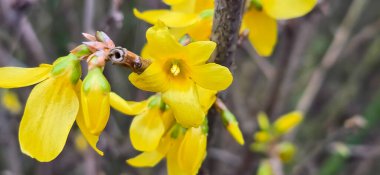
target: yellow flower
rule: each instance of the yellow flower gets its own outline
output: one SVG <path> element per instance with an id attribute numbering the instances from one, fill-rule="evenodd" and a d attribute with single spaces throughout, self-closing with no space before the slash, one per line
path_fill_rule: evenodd
<path id="1" fill-rule="evenodd" d="M 99 134 L 92 134 L 97 132 L 90 131 L 86 125 L 85 119 L 80 101 L 82 83 L 80 79 L 81 71 L 80 60 L 72 54 L 58 59 L 51 65 L 43 64 L 36 68 L 29 68 L 7 67 L 0 68 L 0 88 L 17 88 L 37 84 L 33 89 L 27 101 L 23 117 L 20 124 L 19 133 L 19 141 L 22 152 L 42 162 L 47 162 L 52 160 L 57 157 L 62 150 L 66 142 L 70 130 L 75 120 L 82 133 L 93 149 L 101 155 L 104 153 L 95 146 L 99 138 Z M 124 112 L 133 115 L 141 112 L 141 108 L 136 108 L 126 107 L 129 103 L 125 101 L 121 106 L 125 107 Z M 95 87 L 88 87 L 88 92 L 84 86 L 84 93 L 88 93 L 97 89 L 97 84 L 89 83 Z M 110 101 L 117 102 L 117 96 L 113 95 Z M 134 102 L 130 104 L 134 107 Z"/>
<path id="2" fill-rule="evenodd" d="M 151 24 L 155 24 L 159 21 L 163 22 L 169 27 L 170 27 L 177 37 L 181 37 L 185 34 L 189 34 L 191 38 L 197 41 L 204 40 L 209 40 L 211 32 L 214 6 L 213 0 L 164 0 L 165 3 L 171 7 L 171 10 L 149 10 L 142 13 L 135 9 L 134 10 L 135 16 Z"/>
<path id="3" fill-rule="evenodd" d="M 272 124 L 269 123 L 269 120 L 266 114 L 262 112 L 259 113 L 258 118 L 258 123 L 261 130 L 254 134 L 254 143 L 251 144 L 250 147 L 252 151 L 267 153 L 271 148 L 275 148 L 276 152 L 283 162 L 289 162 L 293 157 L 295 153 L 296 149 L 292 143 L 288 142 L 279 142 L 282 136 L 291 131 L 295 127 L 302 121 L 303 117 L 302 113 L 298 111 L 294 111 L 287 114 L 281 116 Z"/>
<path id="4" fill-rule="evenodd" d="M 274 128 L 277 133 L 281 134 L 285 134 L 289 132 L 295 127 L 302 121 L 303 117 L 302 113 L 298 111 L 295 111 L 279 117 L 279 119 L 277 119 L 273 125 Z"/>
<path id="5" fill-rule="evenodd" d="M 9 90 L 5 90 L 2 95 L 1 101 L 2 101 L 3 106 L 13 114 L 19 114 L 21 110 L 21 104 L 16 93 Z"/>
<path id="6" fill-rule="evenodd" d="M 318 0 L 249 0 L 249 8 L 245 13 L 242 20 L 242 29 L 249 29 L 249 39 L 251 43 L 257 51 L 259 55 L 264 56 L 270 56 L 277 42 L 277 24 L 276 20 L 283 20 L 290 19 L 302 16 L 306 14 L 311 11 L 316 4 Z"/>
<path id="7" fill-rule="evenodd" d="M 130 127 L 130 134 L 131 142 L 134 148 L 140 151 L 152 151 L 156 149 L 165 131 L 165 124 L 164 119 L 171 120 L 163 117 L 168 114 L 164 114 L 169 112 L 168 110 L 162 109 L 161 102 L 161 98 L 158 96 L 154 96 L 147 108 L 144 112 L 134 117 Z"/>
<path id="8" fill-rule="evenodd" d="M 203 131 L 201 126 L 197 128 L 189 128 L 186 132 L 184 137 L 178 149 L 177 157 L 174 157 L 174 161 L 178 162 L 180 169 L 182 169 L 186 171 L 187 172 L 191 172 L 191 174 L 196 174 L 198 171 L 206 155 L 207 135 L 206 136 L 207 131 Z M 168 162 L 170 162 L 170 158 L 168 158 Z M 170 163 L 169 165 L 168 164 L 170 170 Z"/>
<path id="9" fill-rule="evenodd" d="M 56 157 L 62 150 L 65 144 L 69 132 L 76 118 L 79 108 L 79 103 L 75 89 L 81 73 L 79 61 L 75 56 L 70 55 L 61 58 L 54 62 L 53 66 L 49 65 L 42 65 L 37 68 L 24 68 L 10 67 L 0 68 L 0 87 L 5 88 L 11 88 L 27 86 L 38 83 L 33 89 L 27 101 L 24 114 L 20 124 L 19 135 L 20 145 L 22 152 L 42 162 L 50 161 Z"/>
<path id="10" fill-rule="evenodd" d="M 147 30 L 147 45 L 144 50 L 147 54 L 145 57 L 152 60 L 152 64 L 141 74 L 132 73 L 129 77 L 130 81 L 137 87 L 144 90 L 156 92 L 162 92 L 162 96 L 164 103 L 169 105 L 173 112 L 177 122 L 186 127 L 196 127 L 203 123 L 205 115 L 201 105 L 197 86 L 210 90 L 220 91 L 225 89 L 232 83 L 232 76 L 228 68 L 219 65 L 214 63 L 206 63 L 215 48 L 216 44 L 210 41 L 205 41 L 193 42 L 186 46 L 180 45 L 164 24 L 159 23 Z"/>
<path id="11" fill-rule="evenodd" d="M 178 125 L 174 125 L 170 131 L 160 140 L 160 143 L 156 150 L 151 151 L 142 153 L 135 157 L 127 160 L 127 163 L 133 166 L 138 167 L 152 167 L 159 163 L 165 156 L 167 159 L 167 167 L 169 175 L 196 175 L 206 155 L 207 135 L 207 122 L 206 124 L 196 128 L 189 128 L 184 134 L 184 129 Z"/>

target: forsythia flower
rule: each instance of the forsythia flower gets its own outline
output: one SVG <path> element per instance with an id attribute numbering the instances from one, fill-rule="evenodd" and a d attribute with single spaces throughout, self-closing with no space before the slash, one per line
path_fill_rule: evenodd
<path id="1" fill-rule="evenodd" d="M 277 42 L 277 24 L 276 20 L 283 20 L 295 18 L 302 16 L 306 14 L 311 11 L 316 4 L 318 0 L 248 0 L 248 8 L 243 17 L 242 22 L 242 30 L 247 29 L 250 31 L 248 37 L 251 43 L 257 51 L 259 55 L 264 56 L 270 56 Z"/>
<path id="2" fill-rule="evenodd" d="M 129 77 L 130 81 L 137 87 L 144 90 L 162 93 L 163 102 L 168 105 L 173 112 L 177 122 L 185 127 L 196 127 L 202 124 L 205 117 L 205 113 L 199 100 L 199 95 L 198 86 L 205 89 L 217 91 L 226 89 L 232 83 L 232 76 L 228 68 L 222 66 L 214 63 L 206 63 L 216 46 L 215 42 L 207 41 L 200 41 L 191 43 L 187 46 L 183 46 L 177 42 L 176 38 L 170 33 L 168 28 L 161 22 L 147 30 L 146 34 L 147 40 L 147 44 L 144 49 L 145 57 L 152 60 L 152 64 L 141 74 L 132 73 Z"/>
<path id="3" fill-rule="evenodd" d="M 13 88 L 27 86 L 38 83 L 32 91 L 27 101 L 23 117 L 20 124 L 19 135 L 20 146 L 23 153 L 35 158 L 40 161 L 50 161 L 56 157 L 62 150 L 65 144 L 69 132 L 77 116 L 79 108 L 79 103 L 76 92 L 77 87 L 81 73 L 80 62 L 78 58 L 72 55 L 60 58 L 51 65 L 44 64 L 37 68 L 24 68 L 10 67 L 0 68 L 0 87 L 5 88 Z"/>
<path id="4" fill-rule="evenodd" d="M 280 117 L 275 121 L 273 125 L 270 124 L 268 118 L 265 113 L 259 113 L 258 118 L 258 123 L 261 130 L 254 134 L 254 143 L 251 145 L 251 149 L 258 152 L 268 152 L 270 148 L 274 148 L 283 162 L 287 162 L 292 160 L 296 148 L 295 148 L 294 144 L 286 141 L 283 141 L 279 143 L 276 143 L 282 136 L 289 132 L 301 122 L 303 118 L 302 113 L 297 111 L 292 112 Z"/>
<path id="5" fill-rule="evenodd" d="M 167 158 L 168 175 L 193 175 L 197 173 L 206 155 L 207 135 L 207 123 L 204 125 L 197 127 L 198 128 L 193 127 L 186 129 L 177 124 L 172 127 L 161 140 L 156 150 L 141 153 L 141 154 L 133 158 L 127 160 L 127 163 L 133 166 L 140 167 L 153 167 L 165 157 Z"/>
<path id="6" fill-rule="evenodd" d="M 211 34 L 212 22 L 214 11 L 214 0 L 163 0 L 167 5 L 171 6 L 171 10 L 149 10 L 142 13 L 135 9 L 134 10 L 135 16 L 151 24 L 156 24 L 158 20 L 164 22 L 167 26 L 171 28 L 172 32 L 179 38 L 183 36 L 184 34 L 188 34 L 191 38 L 197 41 L 204 40 L 209 40 L 210 34 Z"/>
<path id="7" fill-rule="evenodd" d="M 160 93 L 157 93 L 144 102 L 135 105 L 139 105 L 143 109 L 141 113 L 134 117 L 130 127 L 130 136 L 132 144 L 136 149 L 144 152 L 139 155 L 128 160 L 127 163 L 136 167 L 151 167 L 156 165 L 159 161 L 165 157 L 167 158 L 168 173 L 171 175 L 192 174 L 196 174 L 198 171 L 206 155 L 207 135 L 207 120 L 200 126 L 195 128 L 193 127 L 187 129 L 176 123 L 174 117 L 172 109 L 167 105 L 164 102 Z M 198 97 L 203 111 L 207 112 L 208 110 L 216 100 L 216 91 L 205 89 L 197 85 Z M 116 104 L 120 104 L 117 108 L 114 106 L 115 109 L 123 111 L 124 107 L 128 108 L 132 105 L 123 105 L 127 102 L 123 102 L 122 98 L 118 97 L 112 99 L 118 99 Z"/>
<path id="8" fill-rule="evenodd" d="M 96 145 L 98 141 L 100 133 L 103 129 L 107 121 L 108 117 L 107 109 L 104 111 L 104 105 L 109 108 L 109 103 L 114 104 L 118 109 L 120 105 L 116 103 L 118 96 L 109 92 L 109 85 L 101 73 L 100 68 L 95 67 L 91 69 L 83 84 L 80 79 L 81 75 L 81 70 L 80 59 L 72 54 L 58 59 L 51 65 L 43 64 L 36 68 L 28 68 L 8 67 L 0 68 L 0 88 L 17 88 L 37 84 L 33 89 L 27 101 L 23 117 L 20 124 L 19 133 L 19 141 L 22 152 L 42 162 L 47 162 L 52 160 L 57 157 L 62 150 L 66 142 L 70 130 L 75 120 L 86 140 L 94 150 L 101 155 L 103 155 L 102 151 L 98 149 Z M 121 105 L 124 107 L 123 112 L 130 115 L 134 115 L 140 113 L 143 108 L 133 102 L 125 102 Z M 99 96 L 104 98 L 106 94 L 106 103 L 92 100 L 100 100 Z M 83 106 L 79 104 L 81 95 Z M 96 108 L 99 106 L 93 103 L 98 103 L 103 106 Z M 110 98 L 108 103 L 108 94 Z"/>
<path id="9" fill-rule="evenodd" d="M 9 90 L 4 90 L 6 91 L 3 91 L 1 99 L 2 103 L 3 106 L 13 114 L 19 114 L 22 108 L 21 104 L 16 93 Z"/>

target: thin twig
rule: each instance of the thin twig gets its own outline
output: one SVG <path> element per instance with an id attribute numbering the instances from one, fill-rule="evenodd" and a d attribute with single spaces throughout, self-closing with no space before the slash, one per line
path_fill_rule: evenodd
<path id="1" fill-rule="evenodd" d="M 249 57 L 253 59 L 253 60 L 256 64 L 260 70 L 265 76 L 269 81 L 273 79 L 275 72 L 273 65 L 265 58 L 261 57 L 257 54 L 254 51 L 247 41 L 248 40 L 243 40 L 239 46 L 240 46 L 248 53 Z"/>
<path id="2" fill-rule="evenodd" d="M 323 56 L 321 64 L 317 67 L 313 73 L 309 82 L 297 106 L 297 109 L 306 113 L 307 113 L 311 106 L 318 92 L 321 87 L 327 73 L 333 66 L 337 61 L 343 49 L 344 49 L 354 27 L 358 20 L 360 15 L 365 8 L 364 8 L 369 0 L 354 0 L 351 4 L 346 16 L 337 30 L 335 34 L 332 42 L 324 56 Z"/>
<path id="3" fill-rule="evenodd" d="M 17 6 L 18 1 L 0 0 L 0 12 L 2 12 L 0 15 L 8 27 L 10 32 L 14 32 L 15 36 L 20 35 L 21 43 L 23 49 L 24 47 L 29 56 L 28 60 L 33 60 L 35 65 L 42 62 L 46 62 L 47 57 L 46 56 L 41 43 L 38 38 L 31 24 L 24 14 L 24 10 L 28 7 L 25 6 L 30 6 L 32 2 L 26 5 L 21 6 Z"/>
<path id="4" fill-rule="evenodd" d="M 305 51 L 313 40 L 311 39 L 314 35 L 316 29 L 322 16 L 320 13 L 314 13 L 309 16 L 309 21 L 305 20 L 297 33 L 298 33 L 294 41 L 295 44 L 293 45 L 292 50 L 289 56 L 289 62 L 284 73 L 284 77 L 282 82 L 281 82 L 277 99 L 275 102 L 272 112 L 272 116 L 280 116 L 280 114 L 284 112 L 285 105 L 286 105 L 290 98 L 291 92 L 294 86 L 294 81 L 296 76 L 295 76 L 301 66 L 304 59 Z"/>
<path id="5" fill-rule="evenodd" d="M 83 15 L 83 31 L 89 33 L 93 33 L 95 32 L 93 27 L 94 17 L 94 12 L 95 4 L 94 0 L 85 0 L 84 4 Z"/>

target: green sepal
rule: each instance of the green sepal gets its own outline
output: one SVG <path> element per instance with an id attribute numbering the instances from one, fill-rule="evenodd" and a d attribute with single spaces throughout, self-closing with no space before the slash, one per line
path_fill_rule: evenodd
<path id="1" fill-rule="evenodd" d="M 199 17 L 203 19 L 213 17 L 214 13 L 214 9 L 206 9 L 208 10 L 203 10 L 199 15 Z"/>
<path id="2" fill-rule="evenodd" d="M 53 64 L 53 69 L 52 67 L 51 73 L 54 77 L 65 76 L 69 76 L 71 83 L 75 85 L 77 83 L 81 76 L 81 71 L 80 60 L 75 55 L 71 54 L 68 55 L 63 57 L 58 58 Z"/>
<path id="3" fill-rule="evenodd" d="M 186 132 L 186 128 L 183 127 L 179 124 L 177 123 L 173 125 L 169 132 L 171 137 L 171 138 L 176 139 L 180 136 L 184 134 Z"/>
<path id="4" fill-rule="evenodd" d="M 251 0 L 251 2 L 252 6 L 258 10 L 259 11 L 261 11 L 263 8 L 261 1 L 262 0 Z"/>
<path id="5" fill-rule="evenodd" d="M 89 71 L 83 82 L 83 86 L 82 84 L 83 90 L 86 94 L 87 93 L 93 88 L 100 88 L 101 91 L 105 93 L 109 93 L 111 91 L 111 87 L 108 81 L 105 77 L 102 72 L 102 68 L 94 67 L 96 68 L 94 68 L 90 70 Z"/>
<path id="6" fill-rule="evenodd" d="M 91 52 L 87 46 L 83 44 L 82 44 L 78 46 L 71 51 L 72 54 L 79 58 L 90 55 L 91 53 Z"/>
<path id="7" fill-rule="evenodd" d="M 236 117 L 228 110 L 223 110 L 222 112 L 221 110 L 221 115 L 223 124 L 226 126 L 230 123 L 237 122 Z"/>

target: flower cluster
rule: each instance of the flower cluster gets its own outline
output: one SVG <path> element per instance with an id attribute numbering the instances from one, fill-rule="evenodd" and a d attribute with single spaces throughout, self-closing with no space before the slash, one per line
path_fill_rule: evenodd
<path id="1" fill-rule="evenodd" d="M 146 33 L 147 43 L 143 50 L 142 55 L 145 58 L 151 60 L 151 65 L 141 74 L 133 73 L 129 76 L 129 80 L 138 88 L 148 91 L 157 92 L 157 94 L 148 99 L 148 103 L 144 111 L 133 119 L 130 129 L 130 136 L 133 147 L 142 153 L 133 158 L 127 160 L 128 164 L 138 167 L 151 167 L 156 165 L 161 159 L 167 158 L 168 174 L 196 174 L 198 171 L 206 155 L 206 151 L 208 128 L 206 115 L 209 109 L 216 102 L 216 93 L 227 88 L 232 83 L 232 76 L 228 68 L 219 65 L 214 63 L 206 63 L 217 45 L 213 42 L 209 41 L 202 41 L 192 42 L 187 45 L 182 45 L 179 41 L 162 22 L 158 22 L 155 26 L 151 27 Z M 226 118 L 224 113 L 231 114 L 225 125 L 237 141 L 241 144 L 245 143 L 235 118 L 226 108 L 220 110 L 222 118 Z"/>
<path id="2" fill-rule="evenodd" d="M 172 175 L 183 174 L 196 174 L 206 156 L 208 125 L 207 113 L 213 105 L 221 115 L 223 123 L 227 130 L 238 143 L 244 145 L 244 140 L 235 117 L 217 96 L 218 92 L 227 89 L 231 84 L 234 78 L 228 68 L 217 64 L 208 62 L 216 46 L 214 42 L 208 40 L 210 32 L 198 31 L 199 27 L 209 30 L 212 24 L 213 8 L 213 0 L 198 1 L 164 0 L 167 4 L 171 5 L 173 9 L 141 13 L 135 9 L 136 16 L 152 21 L 155 25 L 147 30 L 146 35 L 147 43 L 141 53 L 141 57 L 121 47 L 117 47 L 111 39 L 103 32 L 98 32 L 94 35 L 83 33 L 84 37 L 88 40 L 74 49 L 66 56 L 59 58 L 51 64 L 43 64 L 35 68 L 4 67 L 0 69 L 0 88 L 18 88 L 36 84 L 29 96 L 21 122 L 19 132 L 19 139 L 22 152 L 42 162 L 47 162 L 56 158 L 62 150 L 75 121 L 84 137 L 77 136 L 76 142 L 79 148 L 84 150 L 83 141 L 85 139 L 98 154 L 103 155 L 102 151 L 97 147 L 97 143 L 108 122 L 111 107 L 127 115 L 134 116 L 130 129 L 130 137 L 133 147 L 142 153 L 133 158 L 127 159 L 128 164 L 138 167 L 151 167 L 157 164 L 162 158 L 167 158 L 168 173 Z M 103 72 L 105 66 L 108 61 L 128 67 L 133 71 L 129 76 L 129 80 L 136 88 L 156 93 L 142 102 L 126 101 L 111 90 L 111 86 Z M 87 66 L 88 73 L 83 77 L 81 62 Z M 183 43 L 184 34 L 190 38 L 189 42 Z M 158 17 L 164 21 L 155 21 L 154 17 Z M 9 99 L 7 105 L 13 102 Z"/>
<path id="3" fill-rule="evenodd" d="M 281 162 L 286 163 L 292 160 L 295 152 L 296 148 L 294 144 L 288 141 L 283 141 L 281 140 L 284 135 L 288 133 L 302 121 L 303 117 L 302 112 L 294 111 L 279 117 L 273 124 L 270 124 L 269 120 L 266 114 L 261 112 L 258 116 L 258 123 L 261 131 L 256 132 L 254 136 L 254 142 L 250 146 L 252 151 L 264 154 L 270 158 L 278 158 Z M 258 175 L 261 171 L 272 171 L 271 165 L 269 159 L 263 159 L 261 162 Z"/>
<path id="4" fill-rule="evenodd" d="M 96 36 L 85 34 L 92 42 L 79 46 L 70 54 L 66 56 L 58 58 L 53 64 L 42 64 L 38 67 L 34 68 L 6 67 L 0 68 L 0 88 L 18 88 L 37 84 L 33 89 L 27 101 L 19 130 L 19 139 L 22 152 L 42 162 L 47 162 L 56 158 L 62 150 L 66 142 L 69 133 L 75 120 L 86 140 L 94 150 L 101 155 L 103 155 L 102 151 L 98 149 L 96 145 L 99 139 L 101 133 L 105 127 L 109 117 L 110 105 L 118 96 L 111 92 L 111 88 L 107 80 L 102 73 L 107 57 L 105 53 L 110 51 L 114 44 L 103 32 L 98 32 Z M 132 115 L 138 114 L 144 108 L 131 102 L 127 102 L 130 108 L 125 108 L 123 112 Z M 81 78 L 82 74 L 80 60 L 87 60 L 89 69 L 88 73 L 82 82 Z"/>
<path id="5" fill-rule="evenodd" d="M 259 55 L 267 57 L 271 55 L 277 42 L 277 24 L 276 20 L 283 20 L 295 18 L 302 16 L 311 11 L 316 4 L 318 0 L 247 0 L 246 9 L 243 17 L 241 31 L 249 30 L 248 39 L 254 47 Z M 158 21 L 162 21 L 171 28 L 172 32 L 177 36 L 181 38 L 184 34 L 188 34 L 193 40 L 209 40 L 211 34 L 213 14 L 214 14 L 214 0 L 163 0 L 166 4 L 170 6 L 171 10 L 151 10 L 140 13 L 137 9 L 134 10 L 135 16 L 149 23 L 154 24 Z"/>
<path id="6" fill-rule="evenodd" d="M 59 58 L 51 65 L 43 64 L 36 68 L 0 67 L 0 88 L 17 88 L 37 84 L 33 89 L 27 101 L 19 132 L 19 139 L 22 152 L 42 162 L 48 162 L 57 157 L 63 148 L 75 120 L 84 137 L 93 149 L 102 156 L 104 152 L 97 148 L 97 143 L 102 132 L 105 128 L 109 118 L 111 106 L 124 114 L 135 116 L 130 127 L 130 139 L 134 148 L 143 153 L 126 161 L 131 165 L 139 167 L 148 167 L 153 166 L 166 156 L 169 174 L 196 174 L 205 158 L 208 132 L 207 113 L 214 103 L 221 115 L 226 128 L 241 145 L 245 143 L 235 118 L 232 114 L 216 96 L 217 92 L 226 89 L 232 82 L 232 75 L 228 68 L 214 63 L 207 63 L 216 46 L 213 41 L 196 41 L 183 46 L 164 23 L 160 22 L 146 32 L 147 42 L 142 54 L 143 58 L 136 55 L 121 47 L 116 47 L 110 38 L 103 32 L 97 32 L 95 36 L 88 34 L 83 34 L 88 41 L 72 50 L 69 55 Z M 146 100 L 140 102 L 126 101 L 111 90 L 111 86 L 104 75 L 103 71 L 107 61 L 126 66 L 132 69 L 129 79 L 137 88 L 157 93 Z M 87 64 L 88 72 L 82 81 L 81 60 Z"/>

